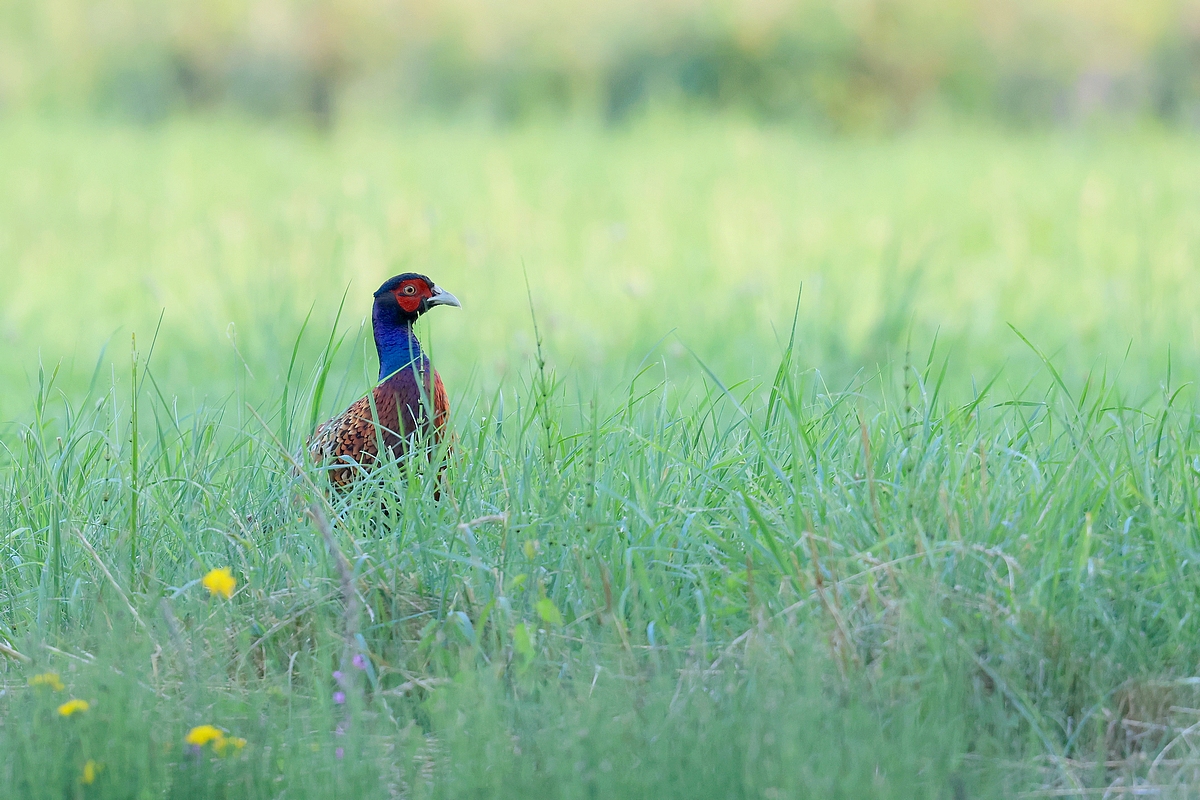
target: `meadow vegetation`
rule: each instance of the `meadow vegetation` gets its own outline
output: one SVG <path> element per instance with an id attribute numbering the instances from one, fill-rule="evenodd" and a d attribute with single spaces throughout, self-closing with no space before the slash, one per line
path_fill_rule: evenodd
<path id="1" fill-rule="evenodd" d="M 920 129 L 895 139 L 833 139 L 726 118 L 648 117 L 631 126 L 347 126 L 331 134 L 186 118 L 153 128 L 6 120 L 0 132 L 0 260 L 6 271 L 0 310 L 0 483 L 1 780 L 16 797 L 937 797 L 1081 796 L 1098 787 L 1188 796 L 1198 780 L 1200 487 L 1198 282 L 1200 167 L 1193 134 L 1150 129 L 999 135 L 987 129 Z M 369 292 L 401 270 L 424 271 L 463 300 L 463 311 L 434 311 L 420 329 L 451 392 L 455 438 L 440 502 L 424 456 L 390 464 L 346 495 L 331 495 L 302 451 L 307 433 L 370 386 Z"/>
<path id="2" fill-rule="evenodd" d="M 525 0 L 516 5 L 477 0 L 236 0 L 216 4 L 207 0 L 59 0 L 0 7 L 0 114 L 9 109 L 73 115 L 84 111 L 140 122 L 161 121 L 183 111 L 233 110 L 260 118 L 305 120 L 324 130 L 361 112 L 388 119 L 430 117 L 508 122 L 583 117 L 620 124 L 656 107 L 732 110 L 766 120 L 798 120 L 819 129 L 851 132 L 896 130 L 945 114 L 1032 128 L 1099 117 L 1148 118 L 1194 126 L 1200 119 L 1200 6 L 1188 0 L 1037 0 L 1002 0 L 983 4 L 967 0 L 653 0 L 649 2 Z"/>

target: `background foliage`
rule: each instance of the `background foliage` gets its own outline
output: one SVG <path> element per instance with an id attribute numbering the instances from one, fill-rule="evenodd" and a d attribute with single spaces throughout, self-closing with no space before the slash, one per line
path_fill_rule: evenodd
<path id="1" fill-rule="evenodd" d="M 1146 116 L 1193 125 L 1200 117 L 1200 7 L 1193 0 L 1002 2 L 963 0 L 756 0 L 752 2 L 542 2 L 502 4 L 469 0 L 361 2 L 357 0 L 245 0 L 236 2 L 120 0 L 55 0 L 43 3 L 8 3 L 0 11 L 0 100 L 6 108 L 74 109 L 81 107 L 151 121 L 185 109 L 234 108 L 265 116 L 306 116 L 327 127 L 343 112 L 390 116 L 447 115 L 505 121 L 544 116 L 591 116 L 616 121 L 658 105 L 733 109 L 764 119 L 795 119 L 837 130 L 888 130 L 946 112 L 1028 126 L 1075 121 L 1095 116 Z"/>

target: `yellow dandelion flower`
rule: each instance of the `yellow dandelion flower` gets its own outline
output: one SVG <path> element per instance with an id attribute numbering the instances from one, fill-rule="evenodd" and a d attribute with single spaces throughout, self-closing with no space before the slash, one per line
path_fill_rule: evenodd
<path id="1" fill-rule="evenodd" d="M 246 743 L 246 739 L 239 737 L 223 737 L 216 740 L 214 744 L 214 749 L 219 756 L 231 755 L 235 754 L 243 749 Z"/>
<path id="2" fill-rule="evenodd" d="M 62 691 L 65 687 L 58 673 L 48 672 L 32 676 L 28 682 L 30 686 L 46 686 L 55 691 Z"/>
<path id="3" fill-rule="evenodd" d="M 84 764 L 80 779 L 80 783 L 87 785 L 92 784 L 95 780 L 97 773 L 102 769 L 102 765 L 91 759 Z"/>
<path id="4" fill-rule="evenodd" d="M 211 595 L 218 595 L 227 599 L 231 597 L 238 581 L 233 577 L 230 568 L 225 567 L 211 570 L 202 578 L 202 585 L 208 590 Z"/>
<path id="5" fill-rule="evenodd" d="M 185 744 L 201 747 L 212 742 L 219 742 L 225 738 L 224 732 L 212 725 L 204 724 L 192 728 L 185 737 Z"/>
<path id="6" fill-rule="evenodd" d="M 78 699 L 72 699 L 59 706 L 57 710 L 60 715 L 64 717 L 69 717 L 77 713 L 85 712 L 90 709 L 90 704 L 86 700 Z"/>

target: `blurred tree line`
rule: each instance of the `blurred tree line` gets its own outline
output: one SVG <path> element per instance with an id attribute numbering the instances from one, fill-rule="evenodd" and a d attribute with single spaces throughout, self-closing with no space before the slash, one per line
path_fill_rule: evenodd
<path id="1" fill-rule="evenodd" d="M 151 121 L 185 110 L 234 109 L 265 116 L 302 117 L 327 128 L 343 113 L 473 116 L 504 122 L 544 115 L 594 114 L 615 123 L 656 105 L 738 110 L 766 119 L 799 119 L 836 130 L 893 130 L 931 112 L 985 117 L 1022 125 L 1052 124 L 1096 115 L 1151 116 L 1176 123 L 1200 124 L 1200 0 L 591 0 L 25 0 L 0 0 L 0 113 L 86 110 Z"/>

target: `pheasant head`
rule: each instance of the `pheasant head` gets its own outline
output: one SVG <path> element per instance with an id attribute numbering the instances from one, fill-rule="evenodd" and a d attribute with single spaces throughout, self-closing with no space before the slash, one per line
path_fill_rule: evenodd
<path id="1" fill-rule="evenodd" d="M 439 287 L 429 277 L 416 273 L 405 273 L 390 278 L 375 292 L 372 319 L 374 336 L 380 361 L 380 380 L 423 358 L 419 343 L 412 330 L 412 325 L 421 314 L 438 305 L 461 307 L 457 298 Z"/>

